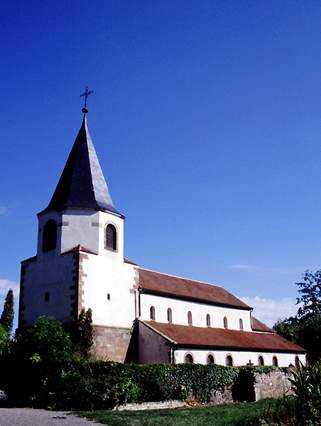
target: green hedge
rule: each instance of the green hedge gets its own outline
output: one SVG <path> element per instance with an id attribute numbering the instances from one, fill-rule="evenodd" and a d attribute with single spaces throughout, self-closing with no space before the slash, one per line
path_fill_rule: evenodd
<path id="1" fill-rule="evenodd" d="M 30 406 L 42 408 L 90 410 L 111 408 L 118 404 L 129 402 L 136 402 L 159 401 L 174 399 L 187 399 L 192 395 L 195 400 L 209 402 L 213 391 L 223 389 L 234 384 L 238 379 L 241 369 L 216 365 L 184 364 L 157 364 L 137 365 L 98 361 L 75 361 L 67 363 L 59 362 L 45 365 L 41 362 L 13 364 L 11 366 L 9 357 L 1 367 L 3 372 L 0 378 L 0 386 L 8 395 L 8 404 L 19 406 Z M 253 369 L 249 369 L 249 374 L 253 374 Z M 10 372 L 14 372 L 15 380 Z"/>

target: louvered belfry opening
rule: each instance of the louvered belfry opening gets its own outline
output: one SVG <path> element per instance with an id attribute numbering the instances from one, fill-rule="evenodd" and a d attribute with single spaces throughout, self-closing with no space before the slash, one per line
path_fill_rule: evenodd
<path id="1" fill-rule="evenodd" d="M 54 220 L 50 219 L 51 220 L 48 220 L 44 226 L 43 232 L 42 251 L 46 252 L 47 251 L 55 249 L 57 244 L 57 224 Z"/>
<path id="2" fill-rule="evenodd" d="M 110 248 L 114 250 L 116 250 L 116 230 L 114 226 L 110 224 L 108 224 L 106 230 L 106 248 Z"/>

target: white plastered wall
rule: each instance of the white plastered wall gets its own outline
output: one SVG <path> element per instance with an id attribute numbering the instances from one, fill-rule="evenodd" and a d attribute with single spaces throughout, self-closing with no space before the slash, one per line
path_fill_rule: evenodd
<path id="1" fill-rule="evenodd" d="M 123 252 L 124 241 L 123 222 L 123 218 L 104 212 L 97 212 L 95 219 L 90 225 L 98 234 L 97 255 L 88 254 L 88 259 L 83 260 L 84 286 L 84 305 L 85 309 L 91 308 L 93 311 L 93 323 L 98 325 L 118 327 L 131 327 L 135 317 L 135 295 L 133 289 L 135 282 L 135 274 L 134 265 L 124 263 Z M 105 235 L 107 224 L 111 224 L 116 228 L 117 242 L 116 250 L 105 248 Z"/>
<path id="2" fill-rule="evenodd" d="M 167 323 L 167 309 L 172 308 L 172 323 L 180 325 L 188 325 L 187 315 L 189 310 L 192 314 L 193 325 L 197 327 L 206 327 L 206 315 L 209 314 L 211 318 L 211 327 L 216 328 L 223 328 L 223 318 L 227 317 L 229 329 L 239 330 L 239 323 L 240 317 L 243 321 L 243 327 L 244 331 L 251 331 L 251 315 L 249 310 L 236 309 L 221 307 L 199 303 L 146 294 L 140 294 L 141 308 L 141 319 L 146 320 L 150 320 L 150 307 L 155 306 L 155 321 L 163 323 Z"/>
<path id="3" fill-rule="evenodd" d="M 233 360 L 233 366 L 242 366 L 246 365 L 250 362 L 255 365 L 259 364 L 258 360 L 259 356 L 262 356 L 264 361 L 264 365 L 273 365 L 273 356 L 277 357 L 279 367 L 288 367 L 290 364 L 295 365 L 296 355 L 302 363 L 305 363 L 305 355 L 292 353 L 277 353 L 261 352 L 239 351 L 223 351 L 207 350 L 183 349 L 183 348 L 175 351 L 175 363 L 184 363 L 186 354 L 191 354 L 193 358 L 194 363 L 206 364 L 208 355 L 213 354 L 215 364 L 226 365 L 226 358 L 229 354 Z"/>
<path id="4" fill-rule="evenodd" d="M 70 287 L 78 284 L 72 279 L 76 275 L 74 253 L 67 253 L 79 245 L 92 253 L 82 252 L 85 258 L 82 262 L 81 269 L 81 280 L 83 284 L 83 307 L 93 309 L 93 324 L 108 326 L 121 327 L 131 327 L 135 318 L 135 294 L 133 289 L 136 272 L 133 265 L 124 262 L 123 254 L 124 248 L 124 218 L 107 212 L 82 209 L 67 209 L 61 212 L 49 211 L 39 216 L 38 249 L 36 261 L 28 263 L 24 277 L 24 299 L 23 304 L 27 306 L 23 314 L 27 325 L 32 325 L 40 315 L 51 316 L 63 322 L 69 321 L 72 301 L 70 297 L 76 291 L 70 291 Z M 57 249 L 42 252 L 43 227 L 50 218 L 57 222 Z M 117 246 L 116 250 L 105 248 L 105 233 L 107 224 L 111 224 L 116 228 Z M 45 301 L 45 292 L 50 292 L 50 301 Z"/>
<path id="5" fill-rule="evenodd" d="M 57 251 L 53 250 L 43 254 L 40 259 L 26 263 L 25 271 L 22 294 L 23 296 L 22 304 L 26 307 L 22 312 L 24 321 L 26 321 L 24 325 L 29 326 L 34 324 L 40 316 L 53 317 L 62 322 L 68 322 L 71 314 L 71 301 L 70 296 L 75 293 L 70 291 L 70 287 L 75 284 L 72 279 L 72 271 L 74 268 L 74 261 L 72 253 L 61 255 Z M 45 293 L 49 293 L 49 300 L 45 300 Z"/>

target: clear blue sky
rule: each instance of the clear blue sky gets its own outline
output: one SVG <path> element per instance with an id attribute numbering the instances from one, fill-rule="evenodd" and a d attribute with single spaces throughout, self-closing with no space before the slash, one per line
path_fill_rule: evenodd
<path id="1" fill-rule="evenodd" d="M 270 325 L 278 318 L 296 312 L 297 283 L 306 269 L 314 271 L 321 268 L 321 143 L 321 2 L 314 0 L 219 0 L 156 0 L 39 1 L 13 0 L 1 4 L 1 110 L 0 278 L 0 311 L 8 288 L 13 287 L 17 296 L 21 261 L 36 254 L 37 230 L 37 213 L 46 207 L 50 200 L 82 121 L 83 98 L 78 98 L 87 85 L 95 92 L 88 98 L 88 126 L 115 206 L 125 217 L 125 256 L 146 268 L 216 284 L 257 306 L 253 314 Z"/>

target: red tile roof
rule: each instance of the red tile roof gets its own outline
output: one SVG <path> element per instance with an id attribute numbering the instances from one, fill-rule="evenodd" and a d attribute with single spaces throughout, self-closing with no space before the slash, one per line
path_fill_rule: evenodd
<path id="1" fill-rule="evenodd" d="M 125 264 L 126 263 L 138 266 L 138 264 L 124 257 L 123 259 Z"/>
<path id="2" fill-rule="evenodd" d="M 274 331 L 263 323 L 254 317 L 252 315 L 252 329 L 255 331 L 263 332 L 267 332 L 274 333 Z"/>
<path id="3" fill-rule="evenodd" d="M 234 350 L 243 351 L 248 350 L 262 352 L 268 352 L 307 353 L 304 349 L 276 334 L 266 333 L 248 332 L 244 331 L 205 327 L 199 327 L 178 325 L 171 323 L 160 323 L 153 321 L 140 321 L 168 340 L 183 347 L 191 347 Z"/>
<path id="4" fill-rule="evenodd" d="M 144 292 L 188 300 L 191 300 L 203 303 L 207 303 L 221 306 L 237 308 L 247 310 L 251 310 L 252 308 L 219 286 L 196 281 L 139 268 L 139 285 Z"/>
<path id="5" fill-rule="evenodd" d="M 62 254 L 66 254 L 76 252 L 83 252 L 91 254 L 93 254 L 97 255 L 97 253 L 95 253 L 79 244 L 79 245 L 74 247 L 71 249 L 61 253 Z"/>

